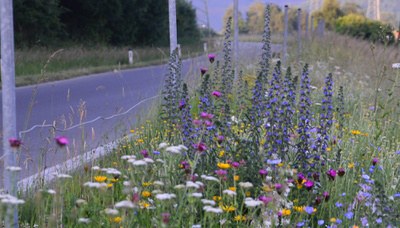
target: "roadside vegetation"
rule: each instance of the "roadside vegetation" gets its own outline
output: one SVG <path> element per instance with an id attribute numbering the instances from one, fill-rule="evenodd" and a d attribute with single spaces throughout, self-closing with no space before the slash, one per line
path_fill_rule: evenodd
<path id="1" fill-rule="evenodd" d="M 398 135 L 400 136 L 399 69 L 392 69 L 391 64 L 398 60 L 398 49 L 329 33 L 325 38 L 309 37 L 300 58 L 290 52 L 290 68 L 270 59 L 271 51 L 270 14 L 267 6 L 262 53 L 259 62 L 243 67 L 238 78 L 234 78 L 230 56 L 231 28 L 228 20 L 224 50 L 218 55 L 209 54 L 209 65 L 201 69 L 193 81 L 183 81 L 176 52 L 170 56 L 169 71 L 162 94 L 158 117 L 147 121 L 132 130 L 133 136 L 114 150 L 111 156 L 82 166 L 78 172 L 71 175 L 59 174 L 52 184 L 32 189 L 19 197 L 25 201 L 12 201 L 4 196 L 2 203 L 20 204 L 20 226 L 59 227 L 310 227 L 400 227 L 399 213 L 400 203 L 400 147 Z M 58 151 L 67 150 L 68 144 L 64 140 Z M 296 50 L 293 42 L 290 50 Z"/>

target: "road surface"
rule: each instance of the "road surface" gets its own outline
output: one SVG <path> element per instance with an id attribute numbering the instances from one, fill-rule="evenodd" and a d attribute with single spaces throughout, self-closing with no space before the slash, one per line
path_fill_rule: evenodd
<path id="1" fill-rule="evenodd" d="M 35 125 L 53 124 L 59 129 L 65 129 L 82 122 L 92 120 L 100 116 L 105 117 L 124 112 L 142 100 L 159 95 L 167 73 L 167 65 L 162 65 L 135 69 L 116 71 L 90 75 L 62 81 L 52 82 L 31 86 L 16 88 L 17 114 L 17 132 L 25 131 Z M 52 167 L 66 160 L 126 135 L 139 118 L 146 119 L 147 113 L 154 104 L 160 100 L 151 98 L 130 111 L 125 115 L 107 120 L 99 120 L 89 124 L 66 131 L 54 131 L 52 127 L 37 128 L 27 133 L 21 134 L 23 143 L 18 158 L 19 166 L 23 169 L 20 173 L 20 179 L 25 178 L 36 173 L 44 167 Z M 260 55 L 261 43 L 241 43 L 240 47 L 241 51 L 240 64 L 246 66 L 257 63 Z M 201 56 L 196 58 L 183 61 L 183 71 L 184 80 L 191 80 L 190 77 L 198 77 L 200 67 L 208 65 L 208 60 L 206 56 Z M 67 137 L 70 142 L 68 150 L 58 147 L 53 138 L 61 135 Z M 219 54 L 216 59 L 222 61 L 223 55 Z M 0 169 L 1 177 L 3 167 L 1 163 Z M 273 49 L 278 50 L 278 46 L 274 45 Z M 0 129 L 2 129 L 2 123 L 0 123 Z"/>

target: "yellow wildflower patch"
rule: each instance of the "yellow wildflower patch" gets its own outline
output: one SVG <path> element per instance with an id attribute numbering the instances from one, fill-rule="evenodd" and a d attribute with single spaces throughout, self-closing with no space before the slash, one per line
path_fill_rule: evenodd
<path id="1" fill-rule="evenodd" d="M 233 220 L 236 222 L 243 222 L 247 220 L 246 216 L 242 215 L 239 215 L 235 216 Z"/>
<path id="2" fill-rule="evenodd" d="M 105 176 L 95 176 L 94 179 L 96 182 L 101 183 L 105 182 L 107 179 L 107 177 Z"/>
<path id="3" fill-rule="evenodd" d="M 218 163 L 217 166 L 221 169 L 227 169 L 231 168 L 231 165 L 227 163 Z"/>
<path id="4" fill-rule="evenodd" d="M 293 209 L 297 212 L 304 212 L 305 210 L 305 206 L 294 206 Z"/>
<path id="5" fill-rule="evenodd" d="M 122 218 L 118 216 L 113 218 L 112 217 L 112 222 L 115 223 L 121 223 L 122 222 Z"/>
<path id="6" fill-rule="evenodd" d="M 234 177 L 234 181 L 239 181 L 240 180 L 240 176 L 236 175 Z"/>
<path id="7" fill-rule="evenodd" d="M 147 187 L 152 185 L 154 183 L 150 182 L 143 182 L 142 185 L 143 187 Z"/>
<path id="8" fill-rule="evenodd" d="M 139 204 L 140 208 L 147 208 L 151 205 L 150 204 L 144 201 L 140 201 Z"/>
<path id="9" fill-rule="evenodd" d="M 141 193 L 142 197 L 145 197 L 146 198 L 151 196 L 151 192 L 148 191 L 144 191 Z"/>
<path id="10" fill-rule="evenodd" d="M 217 201 L 221 201 L 222 199 L 222 197 L 220 196 L 213 196 L 213 200 L 217 202 Z"/>
<path id="11" fill-rule="evenodd" d="M 289 209 L 284 209 L 281 211 L 283 217 L 284 216 L 290 216 L 291 214 L 291 210 Z"/>
<path id="12" fill-rule="evenodd" d="M 232 191 L 235 191 L 236 193 L 236 187 L 229 187 L 228 189 Z"/>
<path id="13" fill-rule="evenodd" d="M 222 150 L 220 151 L 218 156 L 221 157 L 223 157 L 225 153 L 225 152 L 226 151 Z"/>
<path id="14" fill-rule="evenodd" d="M 236 210 L 236 207 L 235 207 L 231 205 L 230 206 L 228 205 L 223 205 L 221 206 L 220 206 L 223 211 L 228 212 L 232 212 Z"/>
<path id="15" fill-rule="evenodd" d="M 348 164 L 348 168 L 350 169 L 354 168 L 355 165 L 354 162 L 352 162 Z"/>

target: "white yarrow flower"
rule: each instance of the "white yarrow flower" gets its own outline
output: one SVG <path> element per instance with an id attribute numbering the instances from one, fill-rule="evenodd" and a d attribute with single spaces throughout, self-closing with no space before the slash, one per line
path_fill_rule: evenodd
<path id="1" fill-rule="evenodd" d="M 217 207 L 216 208 L 209 206 L 204 206 L 203 209 L 204 211 L 213 213 L 218 214 L 223 213 L 223 210 L 221 208 Z"/>
<path id="2" fill-rule="evenodd" d="M 95 170 L 100 170 L 100 167 L 98 166 L 94 166 L 90 169 Z"/>
<path id="3" fill-rule="evenodd" d="M 129 160 L 130 163 L 131 161 L 132 165 L 137 166 L 146 166 L 147 164 L 147 162 L 143 160 L 132 160 L 134 161 Z"/>
<path id="4" fill-rule="evenodd" d="M 150 158 L 144 158 L 143 161 L 145 161 L 147 163 L 154 163 L 154 160 Z"/>
<path id="5" fill-rule="evenodd" d="M 164 183 L 161 181 L 154 181 L 153 184 L 159 186 L 164 186 Z"/>
<path id="6" fill-rule="evenodd" d="M 212 181 L 219 182 L 221 181 L 217 178 L 213 176 L 201 175 L 201 178 L 207 180 Z"/>
<path id="7" fill-rule="evenodd" d="M 236 192 L 228 189 L 224 190 L 223 189 L 223 193 L 228 195 L 231 196 L 236 196 L 237 195 Z"/>
<path id="8" fill-rule="evenodd" d="M 200 198 L 204 195 L 202 193 L 194 192 L 196 193 L 192 193 L 191 196 L 196 198 Z"/>
<path id="9" fill-rule="evenodd" d="M 56 191 L 52 189 L 48 189 L 50 190 L 47 190 L 47 193 L 52 194 L 50 195 L 55 195 L 56 193 Z"/>
<path id="10" fill-rule="evenodd" d="M 122 201 L 121 201 L 115 204 L 115 208 L 135 208 L 135 204 L 134 206 L 133 202 L 126 200 Z"/>
<path id="11" fill-rule="evenodd" d="M 119 211 L 115 209 L 110 208 L 106 208 L 104 211 L 105 214 L 110 215 L 118 215 L 119 213 Z"/>
<path id="12" fill-rule="evenodd" d="M 87 201 L 83 199 L 77 199 L 75 203 L 78 205 L 83 205 L 87 204 Z"/>
<path id="13" fill-rule="evenodd" d="M 99 188 L 97 189 L 102 188 L 107 188 L 107 184 L 105 183 L 91 182 L 88 182 L 84 183 L 84 186 L 86 186 L 90 188 Z"/>
<path id="14" fill-rule="evenodd" d="M 172 199 L 177 197 L 175 196 L 177 195 L 168 193 L 165 193 L 161 194 L 157 194 L 156 197 L 158 200 L 167 200 Z"/>
<path id="15" fill-rule="evenodd" d="M 167 147 L 169 145 L 167 143 L 163 142 L 159 144 L 158 149 L 162 149 Z"/>
<path id="16" fill-rule="evenodd" d="M 248 188 L 252 188 L 253 186 L 253 184 L 249 182 L 241 182 L 240 181 L 239 186 L 246 189 Z"/>
<path id="17" fill-rule="evenodd" d="M 79 218 L 78 220 L 78 224 L 79 223 L 89 224 L 90 223 L 90 219 L 88 218 Z"/>
<path id="18" fill-rule="evenodd" d="M 186 187 L 189 188 L 196 188 L 196 189 L 200 188 L 200 185 L 192 181 L 187 181 L 186 183 Z"/>
<path id="19" fill-rule="evenodd" d="M 202 199 L 201 198 L 201 202 L 206 205 L 210 205 L 213 206 L 216 204 L 214 200 Z"/>
<path id="20" fill-rule="evenodd" d="M 24 200 L 20 199 L 17 198 L 11 195 L 7 194 L 6 195 L 2 195 L 1 200 L 2 203 L 11 205 L 15 205 L 24 204 L 25 202 Z"/>
<path id="21" fill-rule="evenodd" d="M 255 200 L 251 198 L 246 198 L 244 202 L 247 207 L 255 207 L 259 206 L 263 204 L 263 202 L 259 200 Z"/>
<path id="22" fill-rule="evenodd" d="M 136 156 L 134 155 L 125 155 L 121 156 L 121 159 L 124 160 L 132 160 L 130 159 L 135 160 L 136 158 Z"/>
<path id="23" fill-rule="evenodd" d="M 180 189 L 185 188 L 185 185 L 181 184 L 179 184 L 173 187 L 176 189 Z"/>

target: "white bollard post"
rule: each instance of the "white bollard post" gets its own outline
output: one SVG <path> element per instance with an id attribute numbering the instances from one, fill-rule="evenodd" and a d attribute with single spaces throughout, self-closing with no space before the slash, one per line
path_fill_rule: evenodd
<path id="1" fill-rule="evenodd" d="M 204 53 L 208 53 L 207 44 L 205 41 L 203 44 Z"/>
<path id="2" fill-rule="evenodd" d="M 286 63 L 288 55 L 287 49 L 288 33 L 288 9 L 289 11 L 288 5 L 285 5 L 284 12 L 284 37 L 283 44 L 282 63 L 283 67 L 286 67 Z"/>
<path id="3" fill-rule="evenodd" d="M 182 57 L 181 46 L 180 44 L 177 44 L 178 52 L 178 56 L 181 58 Z"/>
<path id="4" fill-rule="evenodd" d="M 128 50 L 128 54 L 129 64 L 132 65 L 133 63 L 133 50 L 131 48 Z"/>

